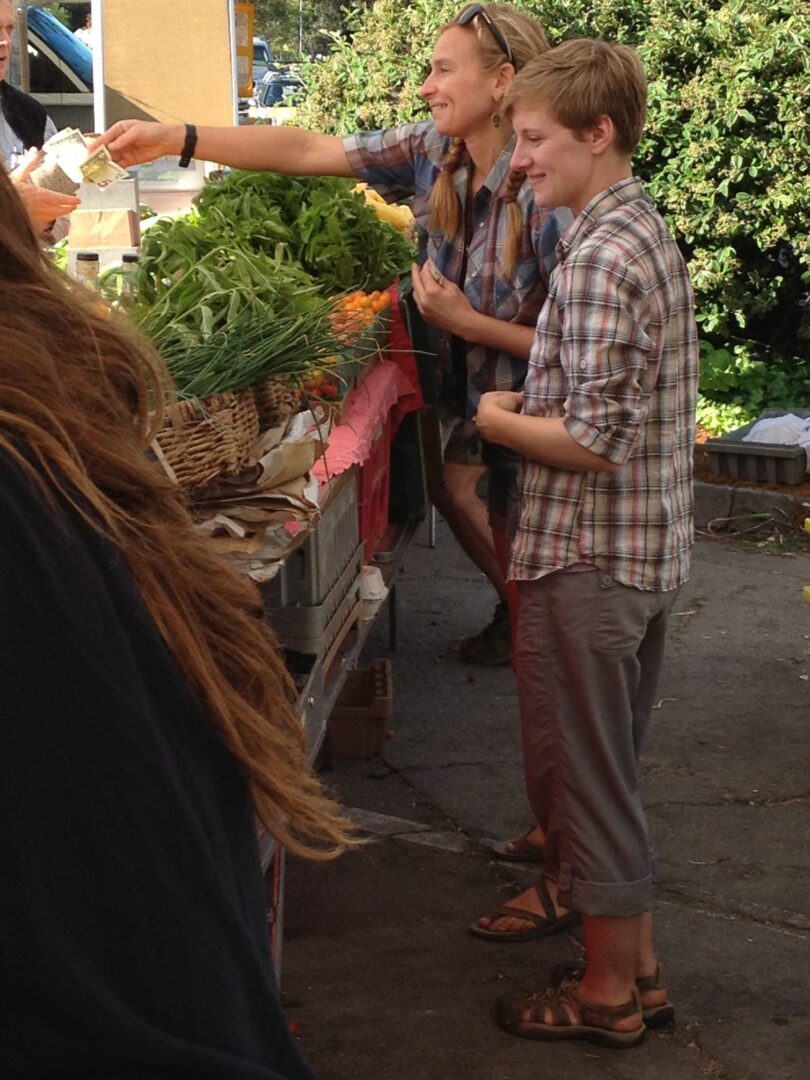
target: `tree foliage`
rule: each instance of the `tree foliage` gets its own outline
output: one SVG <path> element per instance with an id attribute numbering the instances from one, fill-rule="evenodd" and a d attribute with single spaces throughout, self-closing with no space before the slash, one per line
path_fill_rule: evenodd
<path id="1" fill-rule="evenodd" d="M 752 412 L 769 405 L 810 405 L 810 153 L 810 0 L 514 0 L 517 6 L 542 19 L 552 41 L 589 35 L 636 45 L 646 65 L 649 83 L 649 122 L 634 164 L 679 241 L 688 260 L 696 294 L 704 357 L 704 393 L 717 402 L 740 405 Z M 370 9 L 355 8 L 342 31 L 333 34 L 330 59 L 308 69 L 308 91 L 301 115 L 304 125 L 336 133 L 381 127 L 426 117 L 418 92 L 437 32 L 459 10 L 459 0 L 377 0 Z"/>
<path id="2" fill-rule="evenodd" d="M 256 12 L 255 31 L 257 35 L 265 36 L 270 43 L 275 55 L 284 57 L 299 56 L 299 42 L 302 56 L 309 57 L 327 53 L 331 44 L 331 33 L 346 31 L 346 26 L 343 0 L 307 0 L 306 4 L 295 0 L 255 0 Z M 350 5 L 354 9 L 364 9 L 368 6 L 367 2 Z"/>

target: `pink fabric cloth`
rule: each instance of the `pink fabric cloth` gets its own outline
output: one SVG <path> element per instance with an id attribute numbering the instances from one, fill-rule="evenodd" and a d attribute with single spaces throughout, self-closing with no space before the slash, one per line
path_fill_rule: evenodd
<path id="1" fill-rule="evenodd" d="M 356 464 L 362 464 L 368 457 L 380 430 L 400 397 L 410 393 L 410 385 L 399 367 L 391 361 L 382 360 L 365 377 L 360 385 L 349 394 L 342 423 L 331 430 L 329 437 L 329 444 L 325 453 L 314 465 L 312 472 L 321 484 Z"/>
<path id="2" fill-rule="evenodd" d="M 390 343 L 385 358 L 372 368 L 360 385 L 349 394 L 342 423 L 331 430 L 327 451 L 315 464 L 312 471 L 321 486 L 355 464 L 361 464 L 367 459 L 384 423 L 391 415 L 391 437 L 395 434 L 404 416 L 424 405 L 418 377 L 418 370 L 409 339 L 400 315 L 398 287 L 395 283 L 389 290 L 393 301 L 390 306 L 391 326 Z"/>

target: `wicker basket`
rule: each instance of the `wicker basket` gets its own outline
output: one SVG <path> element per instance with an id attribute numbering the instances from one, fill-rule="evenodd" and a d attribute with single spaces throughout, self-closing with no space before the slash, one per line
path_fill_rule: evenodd
<path id="1" fill-rule="evenodd" d="M 183 401 L 170 405 L 167 409 L 163 427 L 155 439 L 162 459 L 182 487 L 201 487 L 220 477 L 237 473 L 244 464 L 259 433 L 259 423 L 256 405 L 251 391 L 219 393 L 202 401 Z"/>
<path id="2" fill-rule="evenodd" d="M 253 387 L 253 394 L 258 414 L 260 429 L 264 431 L 277 426 L 298 411 L 301 400 L 301 394 L 298 389 L 271 379 L 263 382 Z"/>

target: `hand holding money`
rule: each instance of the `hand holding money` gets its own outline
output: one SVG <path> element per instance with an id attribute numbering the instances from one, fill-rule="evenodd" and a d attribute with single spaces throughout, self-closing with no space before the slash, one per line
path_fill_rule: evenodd
<path id="1" fill-rule="evenodd" d="M 88 142 L 78 129 L 69 128 L 57 133 L 48 140 L 43 147 L 44 159 L 41 165 L 30 174 L 32 182 L 43 188 L 72 196 L 82 182 L 93 183 L 102 188 L 128 176 L 126 171 L 114 163 L 106 147 L 102 146 L 90 153 Z"/>
<path id="2" fill-rule="evenodd" d="M 73 195 L 60 193 L 35 185 L 31 179 L 32 174 L 41 164 L 45 156 L 42 151 L 32 148 L 14 171 L 9 176 L 20 197 L 33 227 L 37 233 L 44 231 L 57 219 L 72 212 L 80 204 L 80 200 Z"/>

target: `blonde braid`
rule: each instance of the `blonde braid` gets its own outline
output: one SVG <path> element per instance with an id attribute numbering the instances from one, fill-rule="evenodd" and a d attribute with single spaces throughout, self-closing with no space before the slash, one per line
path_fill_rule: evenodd
<path id="1" fill-rule="evenodd" d="M 455 236 L 460 226 L 460 203 L 454 182 L 454 173 L 464 162 L 467 156 L 466 145 L 462 139 L 456 137 L 452 142 L 444 162 L 441 173 L 431 191 L 429 202 L 431 210 L 430 225 L 432 229 L 439 230 L 447 237 Z"/>
<path id="2" fill-rule="evenodd" d="M 502 198 L 502 202 L 506 205 L 507 219 L 507 233 L 504 245 L 502 259 L 504 277 L 513 278 L 516 272 L 519 257 L 523 226 L 523 214 L 517 200 L 521 188 L 526 178 L 526 174 L 521 171 L 510 170 Z"/>

